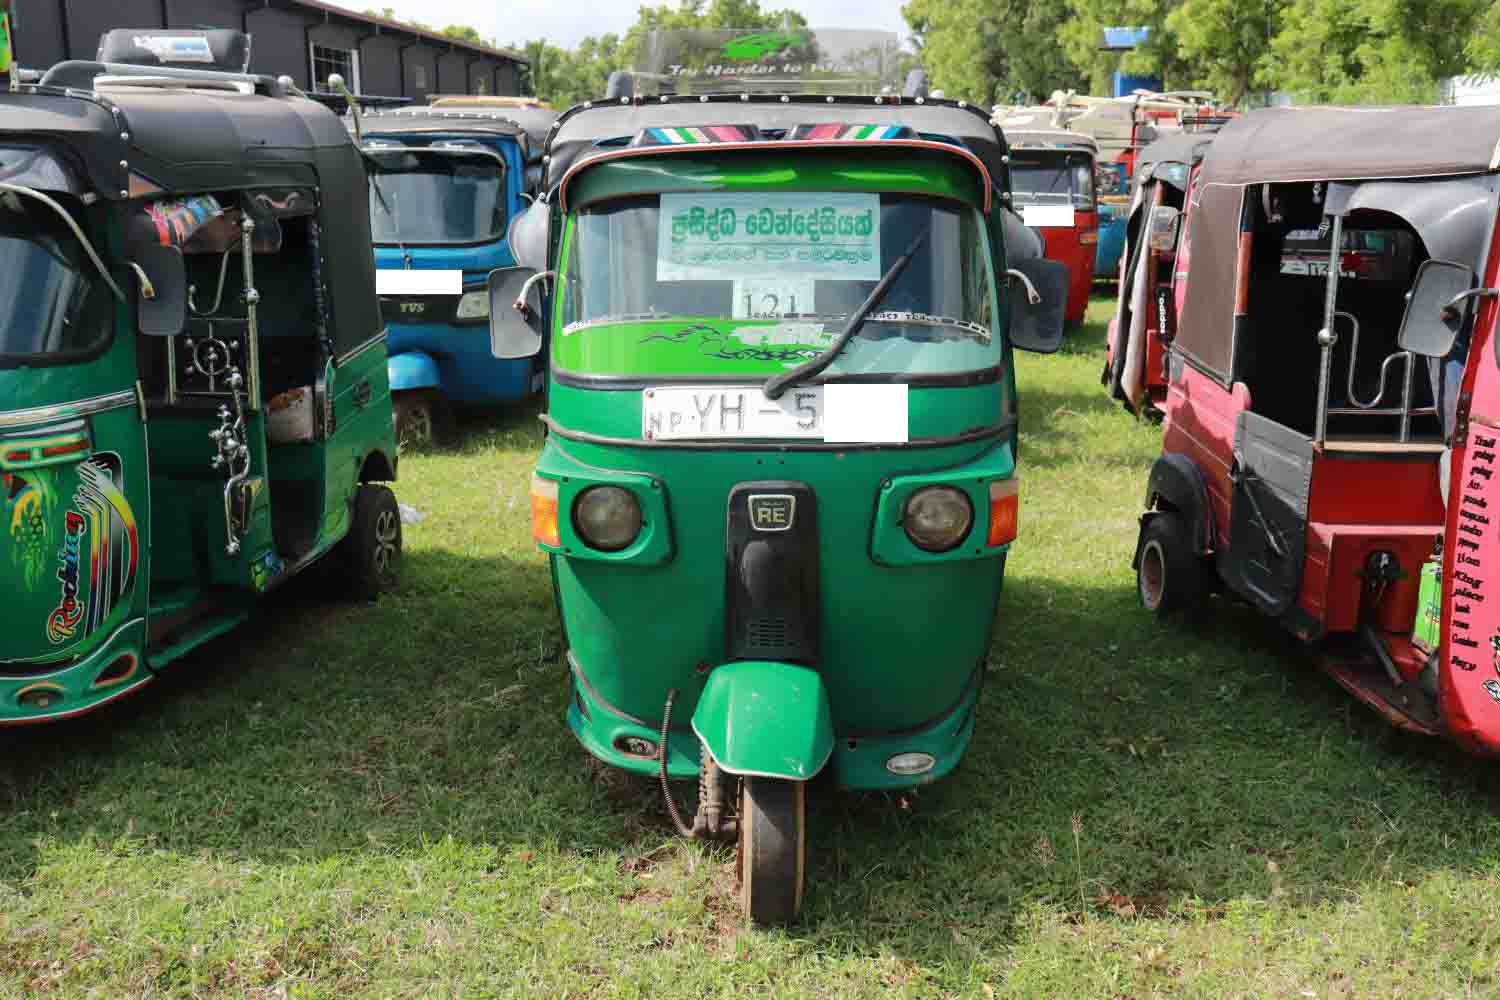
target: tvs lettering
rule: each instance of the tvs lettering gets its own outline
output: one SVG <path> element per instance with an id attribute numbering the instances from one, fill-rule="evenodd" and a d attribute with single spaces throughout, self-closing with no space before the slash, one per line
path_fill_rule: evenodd
<path id="1" fill-rule="evenodd" d="M 83 516 L 73 511 L 67 511 L 66 516 L 64 543 L 58 555 L 60 565 L 56 575 L 61 585 L 61 601 L 48 618 L 47 633 L 50 643 L 61 644 L 74 635 L 88 605 L 78 599 L 81 542 L 88 523 Z"/>
<path id="2" fill-rule="evenodd" d="M 400 307 L 402 314 L 418 314 L 425 313 L 426 308 L 426 304 L 421 302 L 401 302 Z"/>

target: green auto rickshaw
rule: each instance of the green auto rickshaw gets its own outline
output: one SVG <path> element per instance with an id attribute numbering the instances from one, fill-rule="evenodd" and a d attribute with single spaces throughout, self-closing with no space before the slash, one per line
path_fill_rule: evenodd
<path id="1" fill-rule="evenodd" d="M 1011 348 L 1058 348 L 1068 270 L 1040 256 L 1040 240 L 1009 210 L 1006 142 L 984 112 L 960 102 L 924 98 L 731 94 L 615 98 L 565 112 L 549 137 L 546 192 L 511 231 L 519 266 L 491 274 L 492 342 L 500 357 L 549 351 L 545 441 L 532 484 L 533 535 L 549 556 L 570 666 L 569 726 L 591 755 L 624 770 L 660 776 L 675 823 L 683 834 L 737 839 L 743 911 L 756 922 L 786 922 L 800 909 L 806 857 L 804 796 L 808 781 L 826 770 L 846 789 L 897 789 L 932 782 L 955 768 L 971 737 L 1009 544 L 1017 533 L 1016 407 Z M 666 779 L 699 779 L 697 812 L 682 820 Z"/>
<path id="2" fill-rule="evenodd" d="M 337 559 L 343 581 L 366 596 L 392 583 L 401 549 L 400 509 L 387 485 L 397 472 L 383 330 L 376 298 L 364 162 L 336 114 L 270 78 L 159 66 L 69 62 L 54 66 L 38 83 L 0 94 L 0 528 L 0 626 L 0 724 L 43 722 L 86 712 L 141 688 L 166 664 L 246 619 L 262 594 L 328 555 Z"/>

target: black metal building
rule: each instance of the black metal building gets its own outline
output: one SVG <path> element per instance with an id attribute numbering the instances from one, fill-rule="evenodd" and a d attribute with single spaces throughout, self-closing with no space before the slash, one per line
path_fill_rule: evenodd
<path id="1" fill-rule="evenodd" d="M 19 0 L 13 10 L 16 65 L 41 70 L 65 59 L 95 59 L 103 32 L 116 28 L 164 29 L 232 28 L 252 35 L 249 72 L 292 78 L 300 88 L 324 91 L 329 73 L 339 72 L 358 94 L 405 97 L 422 104 L 430 93 L 518 95 L 524 55 L 466 42 L 405 24 L 351 11 L 316 0 Z"/>

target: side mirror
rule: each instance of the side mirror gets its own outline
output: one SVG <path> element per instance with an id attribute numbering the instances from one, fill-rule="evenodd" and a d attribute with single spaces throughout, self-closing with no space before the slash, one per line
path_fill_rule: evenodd
<path id="1" fill-rule="evenodd" d="M 147 243 L 135 250 L 132 259 L 138 282 L 137 310 L 138 328 L 142 334 L 152 336 L 174 336 L 184 329 L 187 316 L 187 281 L 184 261 L 180 248 Z"/>
<path id="2" fill-rule="evenodd" d="M 1401 350 L 1428 357 L 1444 357 L 1449 353 L 1469 314 L 1469 292 L 1473 289 L 1474 275 L 1470 268 L 1462 264 L 1432 259 L 1424 262 L 1419 268 L 1411 290 L 1407 294 L 1407 302 L 1398 335 L 1398 345 Z"/>
<path id="3" fill-rule="evenodd" d="M 538 270 L 528 267 L 513 267 L 493 270 L 488 277 L 489 320 L 493 356 L 502 360 L 532 357 L 540 351 L 542 342 L 542 295 L 538 288 Z M 517 307 L 524 305 L 524 312 Z"/>
<path id="4" fill-rule="evenodd" d="M 1151 250 L 1160 253 L 1172 253 L 1176 249 L 1180 227 L 1181 217 L 1179 208 L 1159 205 L 1153 209 L 1150 221 L 1148 244 Z"/>
<path id="5" fill-rule="evenodd" d="M 1008 277 L 1015 283 L 1010 294 L 1009 335 L 1011 343 L 1017 348 L 1038 353 L 1055 353 L 1063 342 L 1065 312 L 1070 282 L 1068 267 L 1060 262 L 1038 257 L 1016 261 Z"/>

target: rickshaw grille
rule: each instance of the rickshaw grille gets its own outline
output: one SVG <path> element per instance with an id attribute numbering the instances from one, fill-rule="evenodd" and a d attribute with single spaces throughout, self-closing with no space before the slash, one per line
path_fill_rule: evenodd
<path id="1" fill-rule="evenodd" d="M 819 588 L 819 541 L 815 495 L 805 483 L 777 481 L 739 484 L 729 496 L 726 539 L 726 618 L 728 655 L 732 659 L 785 660 L 813 665 L 818 658 Z"/>

